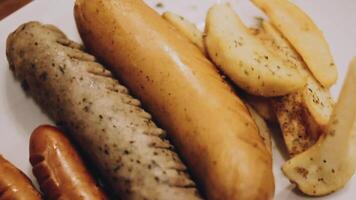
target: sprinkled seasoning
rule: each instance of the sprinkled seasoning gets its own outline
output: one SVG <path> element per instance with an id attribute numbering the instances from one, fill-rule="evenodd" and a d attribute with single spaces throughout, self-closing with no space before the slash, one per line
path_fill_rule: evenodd
<path id="1" fill-rule="evenodd" d="M 157 2 L 159 3 L 156 3 L 155 7 L 156 5 L 156 8 L 163 8 L 164 6 L 165 5 L 161 2 Z"/>
<path id="2" fill-rule="evenodd" d="M 14 70 L 24 72 L 15 74 L 22 83 L 23 87 L 32 88 L 29 92 L 37 102 L 50 116 L 55 122 L 60 122 L 72 137 L 80 139 L 78 143 L 85 153 L 93 158 L 100 173 L 105 174 L 107 179 L 112 180 L 110 185 L 117 194 L 124 195 L 123 199 L 131 199 L 138 196 L 144 199 L 164 199 L 174 193 L 182 193 L 190 199 L 200 199 L 199 194 L 191 192 L 197 191 L 183 164 L 166 138 L 165 132 L 157 127 L 149 114 L 139 107 L 139 101 L 130 96 L 126 88 L 115 81 L 110 72 L 106 71 L 103 66 L 93 60 L 88 59 L 88 55 L 81 51 L 77 45 L 67 39 L 63 34 L 59 34 L 54 29 L 36 22 L 30 22 L 31 26 L 22 26 L 23 31 L 19 30 L 10 36 L 11 38 L 9 57 Z M 72 59 L 72 48 L 76 51 L 78 57 Z M 21 50 L 25 56 L 20 56 Z M 133 190 L 133 188 L 140 188 L 140 190 Z M 156 183 L 153 188 L 151 183 Z M 112 91 L 118 92 L 113 95 Z M 146 77 L 149 82 L 150 77 Z M 156 191 L 151 192 L 152 188 Z"/>
<path id="3" fill-rule="evenodd" d="M 303 178 L 307 178 L 307 177 L 309 173 L 310 172 L 306 169 L 301 167 L 296 167 L 295 169 L 297 173 L 301 175 Z"/>

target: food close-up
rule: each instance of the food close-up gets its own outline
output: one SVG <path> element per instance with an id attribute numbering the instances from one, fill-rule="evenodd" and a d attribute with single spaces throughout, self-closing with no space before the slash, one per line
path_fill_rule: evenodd
<path id="1" fill-rule="evenodd" d="M 352 0 L 331 1 L 281 0 L 170 1 L 166 0 L 40 0 L 36 1 L 4 0 L 0 5 L 0 51 L 1 55 L 0 76 L 0 172 L 0 200 L 183 200 L 246 200 L 353 199 L 356 195 L 356 181 L 353 176 L 356 168 L 356 18 L 356 2 Z"/>

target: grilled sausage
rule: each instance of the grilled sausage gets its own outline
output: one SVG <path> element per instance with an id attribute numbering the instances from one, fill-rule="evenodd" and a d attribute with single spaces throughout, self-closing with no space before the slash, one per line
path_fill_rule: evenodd
<path id="1" fill-rule="evenodd" d="M 102 60 L 108 63 L 114 73 L 130 88 L 134 95 L 138 96 L 154 116 L 168 132 L 177 148 L 202 186 L 203 191 L 207 194 L 208 199 L 248 200 L 255 199 L 267 199 L 272 198 L 274 191 L 274 183 L 271 154 L 267 150 L 247 109 L 243 103 L 232 91 L 209 60 L 192 44 L 184 38 L 167 22 L 157 13 L 141 0 L 77 0 L 75 10 L 76 21 L 81 36 L 87 48 Z"/>
<path id="2" fill-rule="evenodd" d="M 0 200 L 42 200 L 41 196 L 27 176 L 8 161 L 0 154 Z"/>
<path id="3" fill-rule="evenodd" d="M 33 172 L 37 179 L 46 199 L 51 200 L 63 199 L 69 200 L 73 199 L 80 200 L 106 200 L 107 198 L 103 192 L 99 188 L 89 173 L 80 157 L 68 139 L 57 129 L 51 126 L 45 125 L 46 126 L 41 126 L 34 130 L 30 139 L 30 161 L 33 167 Z"/>
<path id="4" fill-rule="evenodd" d="M 149 114 L 139 107 L 140 102 L 129 95 L 127 89 L 114 80 L 110 72 L 106 70 L 103 66 L 96 62 L 94 57 L 80 50 L 79 45 L 71 41 L 60 31 L 54 27 L 34 22 L 30 22 L 23 25 L 10 35 L 7 41 L 7 58 L 15 75 L 44 110 L 57 122 L 64 126 L 68 132 L 88 155 L 111 186 L 114 192 L 124 199 L 199 199 L 195 185 L 186 172 L 186 168 L 165 138 L 165 132 L 156 126 Z"/>

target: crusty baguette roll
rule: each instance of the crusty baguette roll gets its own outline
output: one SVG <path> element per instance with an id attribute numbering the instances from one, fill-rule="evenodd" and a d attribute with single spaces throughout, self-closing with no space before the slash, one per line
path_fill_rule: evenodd
<path id="1" fill-rule="evenodd" d="M 90 200 L 106 200 L 108 199 L 101 189 L 96 184 L 76 150 L 66 136 L 56 128 L 48 125 L 42 125 L 35 129 L 32 134 L 30 140 L 30 161 L 33 167 L 33 172 L 36 177 L 41 189 L 46 199 L 55 200 L 67 199 Z"/>
<path id="2" fill-rule="evenodd" d="M 55 26 L 43 25 L 37 22 L 30 22 L 21 26 L 7 38 L 7 55 L 10 66 L 16 76 L 42 108 L 57 122 L 61 124 L 76 141 L 96 166 L 101 174 L 109 183 L 114 193 L 126 200 L 136 199 L 181 200 L 195 200 L 200 199 L 194 184 L 186 172 L 186 168 L 165 138 L 165 132 L 156 126 L 150 115 L 139 106 L 140 102 L 129 95 L 127 89 L 118 83 L 104 67 L 95 61 L 94 57 L 83 52 L 76 43 L 72 42 L 60 31 Z"/>
<path id="3" fill-rule="evenodd" d="M 35 188 L 32 183 L 27 176 L 8 161 L 0 154 L 0 200 L 40 200 L 42 199 L 40 194 Z"/>
<path id="4" fill-rule="evenodd" d="M 274 182 L 272 170 L 271 155 L 267 150 L 247 109 L 242 102 L 220 76 L 217 70 L 194 45 L 177 33 L 175 29 L 157 13 L 140 0 L 76 0 L 75 17 L 80 34 L 87 48 L 111 67 L 112 71 L 128 86 L 135 95 L 139 97 L 155 117 L 167 130 L 174 143 L 201 186 L 208 199 L 244 200 L 272 198 L 274 193 Z"/>

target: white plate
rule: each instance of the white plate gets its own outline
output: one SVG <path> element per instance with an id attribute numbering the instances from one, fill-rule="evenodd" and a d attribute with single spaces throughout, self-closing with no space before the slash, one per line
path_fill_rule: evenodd
<path id="1" fill-rule="evenodd" d="M 19 82 L 15 81 L 12 74 L 9 69 L 5 53 L 6 43 L 6 39 L 9 33 L 13 31 L 21 24 L 31 20 L 37 20 L 44 23 L 48 23 L 56 25 L 68 35 L 68 37 L 76 41 L 80 41 L 75 25 L 73 17 L 73 0 L 63 0 L 59 1 L 51 0 L 37 0 L 18 11 L 0 22 L 0 154 L 2 154 L 34 180 L 28 158 L 28 141 L 31 131 L 38 125 L 46 123 L 52 123 L 48 118 L 33 101 L 30 97 L 26 97 L 20 86 Z M 295 0 L 294 2 L 305 10 L 314 20 L 324 33 L 328 41 L 338 67 L 339 75 L 339 79 L 336 85 L 332 88 L 332 92 L 335 98 L 337 97 L 345 75 L 347 67 L 352 57 L 356 55 L 356 0 Z M 209 6 L 218 0 L 146 0 L 150 5 L 159 11 L 170 10 L 182 15 L 196 23 L 201 28 L 203 28 L 205 13 Z M 281 172 L 280 167 L 284 161 L 278 149 L 274 145 L 274 171 L 276 182 L 276 199 L 288 199 L 293 200 L 306 198 L 295 191 Z M 254 23 L 254 17 L 263 15 L 247 0 L 227 0 L 231 3 L 245 22 L 250 25 Z M 320 199 L 355 199 L 356 193 L 356 178 L 353 178 L 345 188 L 335 193 Z M 156 7 L 158 1 L 162 3 L 163 7 Z M 356 105 L 351 109 L 355 109 Z"/>

